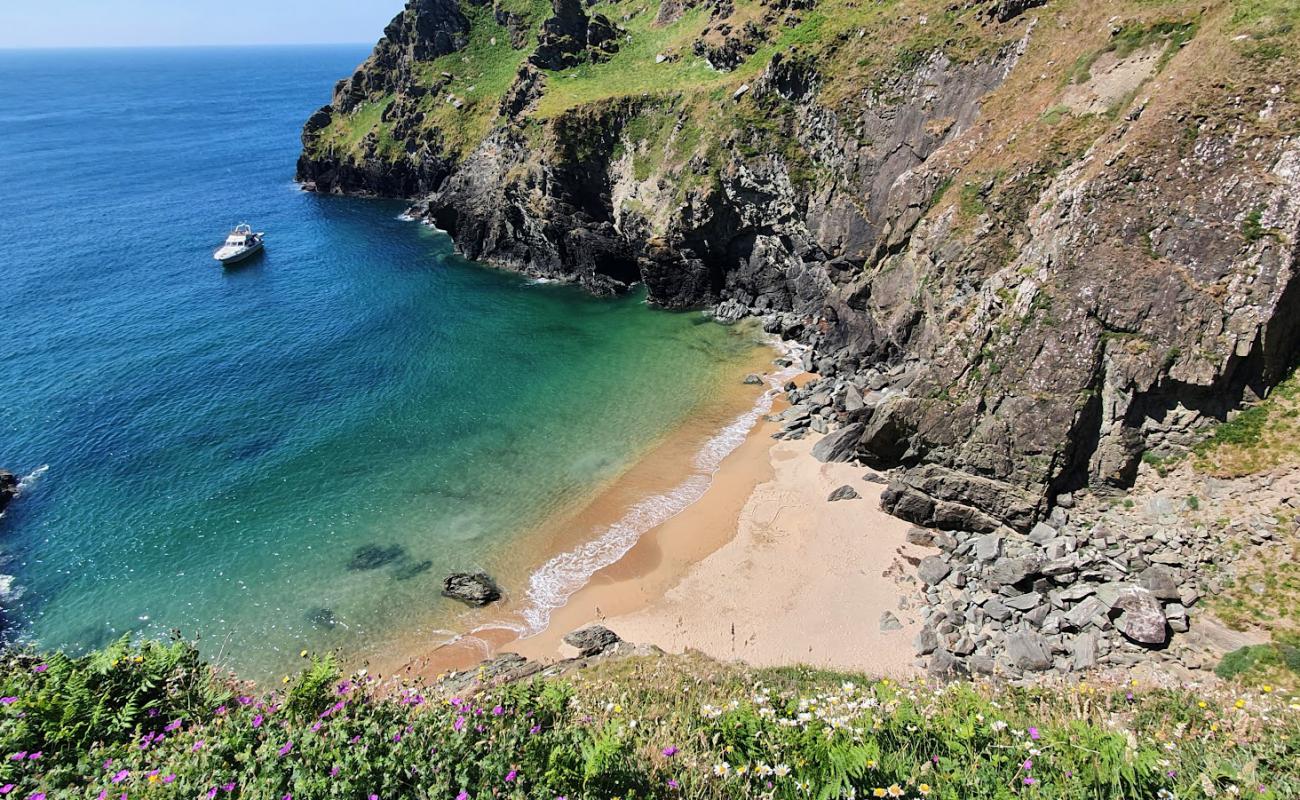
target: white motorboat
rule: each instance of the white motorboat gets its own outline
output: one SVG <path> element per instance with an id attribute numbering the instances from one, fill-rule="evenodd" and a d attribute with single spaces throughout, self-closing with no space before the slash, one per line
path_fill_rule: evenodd
<path id="1" fill-rule="evenodd" d="M 262 249 L 264 232 L 254 232 L 250 225 L 241 223 L 228 235 L 223 245 L 213 253 L 213 258 L 225 265 L 236 263 L 249 257 Z"/>

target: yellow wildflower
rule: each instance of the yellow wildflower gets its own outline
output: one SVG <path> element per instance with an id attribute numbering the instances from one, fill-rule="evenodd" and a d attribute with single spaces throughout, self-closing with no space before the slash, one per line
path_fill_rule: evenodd
<path id="1" fill-rule="evenodd" d="M 872 793 L 874 797 L 878 798 L 882 798 L 887 796 L 886 789 L 877 787 L 878 788 L 874 788 Z"/>
<path id="2" fill-rule="evenodd" d="M 921 783 L 918 787 L 918 792 L 922 795 L 927 795 L 931 792 L 931 787 L 925 783 Z"/>
<path id="3" fill-rule="evenodd" d="M 902 788 L 897 784 L 892 784 L 888 789 L 889 796 L 894 797 L 899 797 L 903 796 L 904 792 Z"/>

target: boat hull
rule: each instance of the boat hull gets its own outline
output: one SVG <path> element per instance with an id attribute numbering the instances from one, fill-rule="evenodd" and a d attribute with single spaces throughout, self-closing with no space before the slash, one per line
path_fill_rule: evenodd
<path id="1" fill-rule="evenodd" d="M 260 241 L 253 246 L 234 254 L 227 256 L 214 255 L 214 259 L 221 263 L 224 266 L 232 265 L 243 261 L 263 250 L 263 243 Z"/>

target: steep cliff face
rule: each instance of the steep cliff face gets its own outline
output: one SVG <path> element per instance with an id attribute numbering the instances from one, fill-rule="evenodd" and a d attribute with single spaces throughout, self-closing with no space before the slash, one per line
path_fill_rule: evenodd
<path id="1" fill-rule="evenodd" d="M 1296 236 L 1300 234 L 1300 114 L 1295 106 L 1300 10 L 1282 0 L 1138 3 L 745 0 L 635 7 L 613 2 L 481 6 L 424 0 L 408 5 L 371 57 L 307 126 L 299 176 L 311 189 L 407 196 L 470 257 L 530 274 L 574 280 L 599 293 L 645 282 L 652 302 L 672 307 L 718 305 L 721 315 L 764 314 L 770 329 L 815 345 L 808 366 L 821 373 L 828 413 L 844 427 L 842 452 L 905 469 L 887 494 L 888 507 L 904 517 L 944 527 L 1026 529 L 1072 488 L 1129 485 L 1142 455 L 1184 447 L 1199 426 L 1277 383 L 1300 342 Z"/>

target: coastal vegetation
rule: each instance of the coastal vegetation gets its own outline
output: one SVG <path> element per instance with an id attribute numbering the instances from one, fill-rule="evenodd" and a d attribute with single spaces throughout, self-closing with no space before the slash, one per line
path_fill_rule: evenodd
<path id="1" fill-rule="evenodd" d="M 307 658 L 302 671 L 268 692 L 210 670 L 187 641 L 130 643 L 126 639 L 83 657 L 21 650 L 8 652 L 0 666 L 0 793 L 19 798 L 437 798 L 788 798 L 893 797 L 974 800 L 978 798 L 1204 798 L 1246 796 L 1272 800 L 1300 795 L 1300 699 L 1266 687 L 1248 692 L 1213 689 L 1162 690 L 1080 681 L 1029 689 L 970 682 L 932 686 L 792 667 L 758 670 L 692 657 L 648 656 L 607 660 L 568 674 L 505 685 L 486 683 L 454 692 L 357 673 L 343 677 L 331 657 Z"/>

